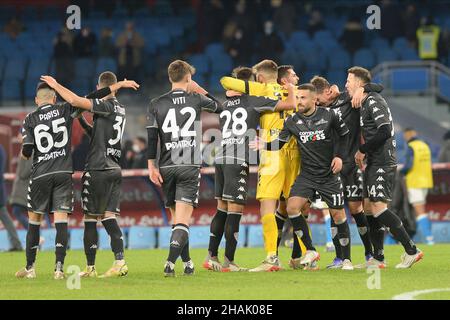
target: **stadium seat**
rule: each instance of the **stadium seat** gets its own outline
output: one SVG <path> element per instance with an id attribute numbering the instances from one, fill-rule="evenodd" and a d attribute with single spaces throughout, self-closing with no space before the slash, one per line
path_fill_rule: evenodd
<path id="1" fill-rule="evenodd" d="M 51 251 L 55 250 L 55 245 L 56 229 L 54 228 L 48 228 L 46 229 L 41 229 L 40 234 L 45 240 L 41 248 L 42 251 Z"/>
<path id="2" fill-rule="evenodd" d="M 347 70 L 351 65 L 351 59 L 350 54 L 346 51 L 342 49 L 338 49 L 340 50 L 334 50 L 327 52 L 327 59 L 328 69 L 331 70 Z"/>
<path id="3" fill-rule="evenodd" d="M 90 58 L 79 58 L 75 60 L 75 78 L 89 78 L 94 76 L 94 73 L 96 69 L 95 67 L 95 63 L 94 59 Z"/>
<path id="4" fill-rule="evenodd" d="M 212 73 L 215 73 L 230 74 L 233 69 L 233 61 L 231 57 L 227 54 L 225 53 L 221 53 L 223 54 L 216 54 L 212 60 L 211 61 L 211 69 Z"/>
<path id="5" fill-rule="evenodd" d="M 373 53 L 369 49 L 363 48 L 365 49 L 360 49 L 354 53 L 353 64 L 357 66 L 361 66 L 367 69 L 372 69 L 375 65 L 375 59 Z"/>
<path id="6" fill-rule="evenodd" d="M 197 73 L 201 74 L 205 74 L 209 72 L 210 68 L 209 67 L 209 60 L 207 56 L 203 54 L 195 54 L 197 55 L 192 55 L 188 60 L 189 63 L 193 65 L 196 69 Z"/>
<path id="7" fill-rule="evenodd" d="M 247 247 L 263 247 L 264 245 L 262 229 L 262 225 L 258 224 L 256 225 L 252 225 L 248 226 L 248 228 Z"/>
<path id="8" fill-rule="evenodd" d="M 405 48 L 399 52 L 399 58 L 402 60 L 411 61 L 420 60 L 420 59 L 416 50 L 412 48 L 408 47 Z"/>
<path id="9" fill-rule="evenodd" d="M 406 92 L 411 91 L 418 92 L 422 92 L 426 91 L 428 87 L 429 75 L 427 68 L 415 68 L 413 69 L 397 69 L 392 71 L 391 76 L 391 87 L 393 92 Z"/>
<path id="10" fill-rule="evenodd" d="M 205 52 L 206 56 L 208 56 L 210 60 L 214 59 L 215 56 L 220 54 L 224 54 L 225 52 L 224 47 L 222 43 L 212 43 L 207 46 L 206 45 Z"/>
<path id="11" fill-rule="evenodd" d="M 71 229 L 70 232 L 70 237 L 69 248 L 72 250 L 84 250 L 84 244 L 83 240 L 84 234 L 84 229 L 82 228 L 78 228 L 74 229 Z"/>
<path id="12" fill-rule="evenodd" d="M 225 72 L 219 73 L 211 74 L 210 79 L 209 77 L 208 91 L 218 93 L 222 93 L 224 92 L 224 88 L 222 86 L 220 82 L 221 77 L 227 74 L 231 73 L 232 72 L 227 72 L 223 71 Z"/>
<path id="13" fill-rule="evenodd" d="M 410 47 L 409 46 L 407 39 L 403 37 L 399 37 L 394 40 L 392 48 L 399 53 L 404 50 Z"/>
<path id="14" fill-rule="evenodd" d="M 151 227 L 146 227 L 134 226 L 129 229 L 128 245 L 128 249 L 145 249 L 154 248 L 156 244 L 156 235 L 155 228 Z"/>
<path id="15" fill-rule="evenodd" d="M 444 97 L 450 100 L 450 77 L 447 75 L 442 73 L 438 75 L 438 82 L 439 94 Z"/>
<path id="16" fill-rule="evenodd" d="M 346 83 L 347 74 L 344 70 L 346 69 L 341 69 L 343 70 L 334 70 L 328 71 L 327 75 L 326 77 L 330 84 L 336 84 L 341 89 L 339 90 L 344 90 L 345 83 Z"/>
<path id="17" fill-rule="evenodd" d="M 303 69 L 303 62 L 302 58 L 295 49 L 286 49 L 283 53 L 281 57 L 283 63 L 294 66 L 296 70 L 300 70 Z"/>
<path id="18" fill-rule="evenodd" d="M 396 52 L 393 50 L 389 48 L 383 48 L 385 49 L 380 49 L 376 50 L 376 55 L 375 53 L 377 60 L 377 64 L 385 62 L 394 61 L 398 60 L 398 56 Z"/>
<path id="19" fill-rule="evenodd" d="M 384 38 L 376 38 L 372 40 L 370 44 L 370 48 L 375 51 L 377 51 L 386 49 L 390 49 L 389 42 Z"/>
<path id="20" fill-rule="evenodd" d="M 109 70 L 107 71 L 111 71 L 115 73 L 117 72 L 117 63 L 115 59 L 113 58 L 102 57 L 98 59 L 96 69 L 95 75 L 98 75 L 103 72 Z"/>
<path id="21" fill-rule="evenodd" d="M 5 69 L 4 74 L 4 81 L 19 80 L 23 80 L 25 77 L 25 72 L 27 65 L 28 58 L 21 56 L 15 56 L 7 60 Z"/>

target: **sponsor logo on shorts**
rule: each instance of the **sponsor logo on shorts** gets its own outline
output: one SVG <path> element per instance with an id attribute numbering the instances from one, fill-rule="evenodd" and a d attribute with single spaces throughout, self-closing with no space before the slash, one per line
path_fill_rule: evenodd
<path id="1" fill-rule="evenodd" d="M 244 196 L 241 194 L 240 193 L 237 197 L 237 199 L 242 200 L 244 200 Z"/>
<path id="2" fill-rule="evenodd" d="M 244 192 L 245 190 L 245 188 L 244 187 L 240 187 L 239 189 L 238 187 L 238 191 L 240 191 Z"/>
<path id="3" fill-rule="evenodd" d="M 239 181 L 239 183 L 244 184 L 246 184 L 246 182 L 244 178 L 241 178 Z"/>
<path id="4" fill-rule="evenodd" d="M 240 173 L 240 175 L 247 176 L 247 172 L 244 170 L 243 169 Z"/>
<path id="5" fill-rule="evenodd" d="M 379 176 L 376 180 L 376 181 L 381 182 L 385 181 L 385 179 L 381 176 Z"/>
<path id="6" fill-rule="evenodd" d="M 378 185 L 377 188 L 379 190 L 384 190 L 384 189 L 383 185 Z"/>
<path id="7" fill-rule="evenodd" d="M 377 173 L 386 173 L 384 172 L 386 171 L 381 168 L 377 170 Z"/>

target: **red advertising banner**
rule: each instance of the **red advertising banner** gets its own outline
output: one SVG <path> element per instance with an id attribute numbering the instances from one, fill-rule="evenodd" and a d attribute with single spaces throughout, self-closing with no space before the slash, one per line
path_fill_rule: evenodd
<path id="1" fill-rule="evenodd" d="M 164 209 L 162 192 L 149 181 L 146 170 L 123 170 L 123 176 L 120 223 L 121 227 L 138 226 L 160 226 L 167 225 L 170 221 L 170 213 Z M 427 201 L 427 209 L 430 213 L 431 220 L 438 221 L 450 221 L 450 164 L 436 164 L 433 171 L 434 181 L 434 188 L 430 191 Z M 209 225 L 216 210 L 216 201 L 214 197 L 214 168 L 203 168 L 199 197 L 199 207 L 194 210 L 191 225 Z M 249 190 L 249 200 L 242 219 L 242 224 L 260 224 L 259 211 L 259 203 L 255 200 L 256 188 L 256 168 L 252 168 L 250 177 Z M 83 227 L 83 217 L 81 211 L 81 188 L 80 179 L 81 175 L 78 171 L 74 174 L 75 202 L 75 210 L 70 219 L 70 227 Z M 323 223 L 321 212 L 313 209 L 308 221 L 312 223 Z M 14 174 L 5 174 L 7 195 L 10 191 Z"/>

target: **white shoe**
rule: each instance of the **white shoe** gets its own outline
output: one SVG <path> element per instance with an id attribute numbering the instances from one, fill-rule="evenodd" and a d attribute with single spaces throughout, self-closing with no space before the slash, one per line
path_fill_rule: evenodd
<path id="1" fill-rule="evenodd" d="M 305 265 L 303 270 L 315 271 L 319 270 L 319 268 L 317 260 L 315 261 L 314 261 L 309 265 Z"/>
<path id="2" fill-rule="evenodd" d="M 262 262 L 262 264 L 255 268 L 248 270 L 250 272 L 273 272 L 278 271 L 282 269 L 281 264 L 278 257 L 276 256 L 272 256 L 267 258 Z"/>
<path id="3" fill-rule="evenodd" d="M 214 259 L 210 259 L 208 260 L 208 264 L 209 268 L 207 269 L 217 272 L 221 272 L 222 270 L 222 265 L 219 260 Z"/>
<path id="4" fill-rule="evenodd" d="M 417 249 L 417 250 L 416 254 L 412 255 L 405 253 L 401 256 L 401 263 L 397 264 L 396 267 L 398 269 L 404 269 L 409 268 L 415 263 L 419 261 L 423 258 L 423 252 Z"/>
<path id="5" fill-rule="evenodd" d="M 305 266 L 309 266 L 310 265 L 315 261 L 321 260 L 320 259 L 320 254 L 316 251 L 309 250 L 305 253 L 304 257 L 301 258 L 300 264 Z"/>
<path id="6" fill-rule="evenodd" d="M 345 259 L 342 264 L 342 266 L 341 270 L 345 270 L 350 271 L 354 270 L 354 268 L 351 261 L 349 259 Z"/>
<path id="7" fill-rule="evenodd" d="M 61 280 L 65 279 L 65 276 L 63 271 L 59 270 L 58 270 L 54 272 L 54 279 L 57 280 Z"/>
<path id="8" fill-rule="evenodd" d="M 32 279 L 36 278 L 36 275 L 35 268 L 33 267 L 29 269 L 24 268 L 18 271 L 15 275 L 17 278 L 21 278 Z"/>
<path id="9" fill-rule="evenodd" d="M 301 264 L 301 258 L 294 258 L 296 259 L 291 258 L 288 263 L 289 267 L 295 270 L 297 269 L 301 269 L 305 267 L 305 266 Z"/>
<path id="10" fill-rule="evenodd" d="M 249 269 L 238 266 L 236 263 L 228 261 L 228 260 L 225 256 L 225 260 L 222 266 L 222 272 L 244 272 L 249 271 L 247 270 Z"/>

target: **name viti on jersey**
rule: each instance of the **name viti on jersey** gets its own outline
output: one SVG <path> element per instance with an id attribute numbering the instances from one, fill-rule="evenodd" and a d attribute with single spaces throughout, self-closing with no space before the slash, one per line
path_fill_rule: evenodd
<path id="1" fill-rule="evenodd" d="M 299 132 L 299 136 L 302 143 L 312 142 L 315 141 L 324 140 L 326 137 L 324 131 L 325 130 L 317 130 L 315 131 Z"/>
<path id="2" fill-rule="evenodd" d="M 166 148 L 167 150 L 171 150 L 181 148 L 185 148 L 194 147 L 196 146 L 196 142 L 193 138 L 193 140 L 183 140 L 175 142 L 169 142 L 165 143 Z"/>

